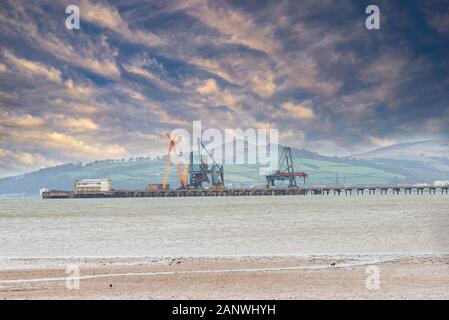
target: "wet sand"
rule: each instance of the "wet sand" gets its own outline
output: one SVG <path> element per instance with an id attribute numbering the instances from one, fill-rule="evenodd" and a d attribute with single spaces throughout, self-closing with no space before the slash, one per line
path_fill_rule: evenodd
<path id="1" fill-rule="evenodd" d="M 406 256 L 310 257 L 306 258 L 290 257 L 191 258 L 163 259 L 135 258 L 107 259 L 63 259 L 59 261 L 48 260 L 49 267 L 32 267 L 43 262 L 30 259 L 17 260 L 23 267 L 14 269 L 0 270 L 0 299 L 449 299 L 449 255 L 422 255 L 418 256 Z M 80 269 L 79 289 L 66 289 L 67 275 L 64 263 L 77 264 Z M 380 272 L 378 289 L 368 289 L 366 283 L 370 275 L 368 266 L 376 266 Z M 59 266 L 51 266 L 51 262 Z"/>

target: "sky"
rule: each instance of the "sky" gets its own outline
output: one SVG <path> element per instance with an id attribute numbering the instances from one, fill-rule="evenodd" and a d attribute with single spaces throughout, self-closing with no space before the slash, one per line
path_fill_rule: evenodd
<path id="1" fill-rule="evenodd" d="M 279 143 L 330 155 L 349 155 L 401 142 L 447 138 L 449 123 L 449 1 L 369 1 L 287 0 L 202 1 L 198 0 L 132 1 L 55 0 L 49 1 L 1 0 L 0 10 L 0 176 L 8 176 L 63 163 L 164 154 L 167 147 L 166 133 L 178 128 L 192 129 L 192 121 L 201 120 L 203 128 L 279 129 Z M 380 10 L 380 30 L 368 30 L 365 26 L 366 6 L 376 4 Z M 65 27 L 67 5 L 77 5 L 80 9 L 80 30 L 70 30 Z"/>

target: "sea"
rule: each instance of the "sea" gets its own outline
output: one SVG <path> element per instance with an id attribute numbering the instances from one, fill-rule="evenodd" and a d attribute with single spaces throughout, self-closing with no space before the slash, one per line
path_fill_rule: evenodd
<path id="1" fill-rule="evenodd" d="M 44 200 L 39 198 L 0 199 L 0 269 L 14 265 L 17 259 L 85 258 L 186 257 L 290 256 L 387 255 L 449 254 L 449 195 L 412 195 L 308 196 L 277 196 L 173 198 L 77 199 Z"/>

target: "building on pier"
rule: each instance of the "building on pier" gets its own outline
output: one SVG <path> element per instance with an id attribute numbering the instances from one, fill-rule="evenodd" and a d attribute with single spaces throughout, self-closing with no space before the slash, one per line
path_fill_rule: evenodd
<path id="1" fill-rule="evenodd" d="M 75 193 L 90 192 L 105 192 L 112 191 L 112 183 L 110 179 L 81 179 L 75 181 L 75 187 L 74 189 Z"/>

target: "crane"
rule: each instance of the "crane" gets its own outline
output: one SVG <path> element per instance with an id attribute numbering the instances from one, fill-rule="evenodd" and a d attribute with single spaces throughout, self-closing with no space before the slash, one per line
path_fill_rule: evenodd
<path id="1" fill-rule="evenodd" d="M 171 137 L 167 132 L 167 136 L 169 140 L 169 144 L 167 156 L 165 162 L 165 171 L 162 182 L 162 188 L 165 190 L 167 183 L 171 165 L 171 155 L 173 154 L 176 163 L 178 174 L 179 179 L 182 188 L 187 188 L 187 178 L 188 162 L 184 163 L 184 169 L 182 166 L 176 149 L 176 145 L 179 141 L 177 136 Z"/>
<path id="2" fill-rule="evenodd" d="M 293 188 L 297 187 L 297 183 L 296 178 L 298 177 L 302 177 L 305 184 L 305 180 L 308 175 L 307 173 L 295 170 L 291 153 L 291 147 L 284 147 L 280 157 L 277 170 L 272 174 L 266 176 L 267 184 L 268 187 L 272 186 L 273 188 L 275 185 L 275 180 L 289 180 L 288 188 Z"/>
<path id="3" fill-rule="evenodd" d="M 213 161 L 213 165 L 211 167 L 211 181 L 213 186 L 218 187 L 224 187 L 224 174 L 223 165 L 219 165 L 212 156 L 210 152 L 207 149 L 201 141 L 201 143 L 202 147 Z"/>
<path id="4" fill-rule="evenodd" d="M 224 172 L 223 165 L 218 164 L 204 145 L 199 138 L 198 140 L 198 151 L 199 163 L 196 165 L 194 165 L 194 160 L 193 152 L 190 153 L 190 164 L 189 169 L 190 179 L 190 183 L 189 187 L 195 189 L 199 189 L 203 188 L 203 183 L 210 183 L 213 188 L 224 188 Z M 202 158 L 201 153 L 201 148 L 205 150 L 207 154 L 211 159 L 213 163 L 211 166 Z"/>

